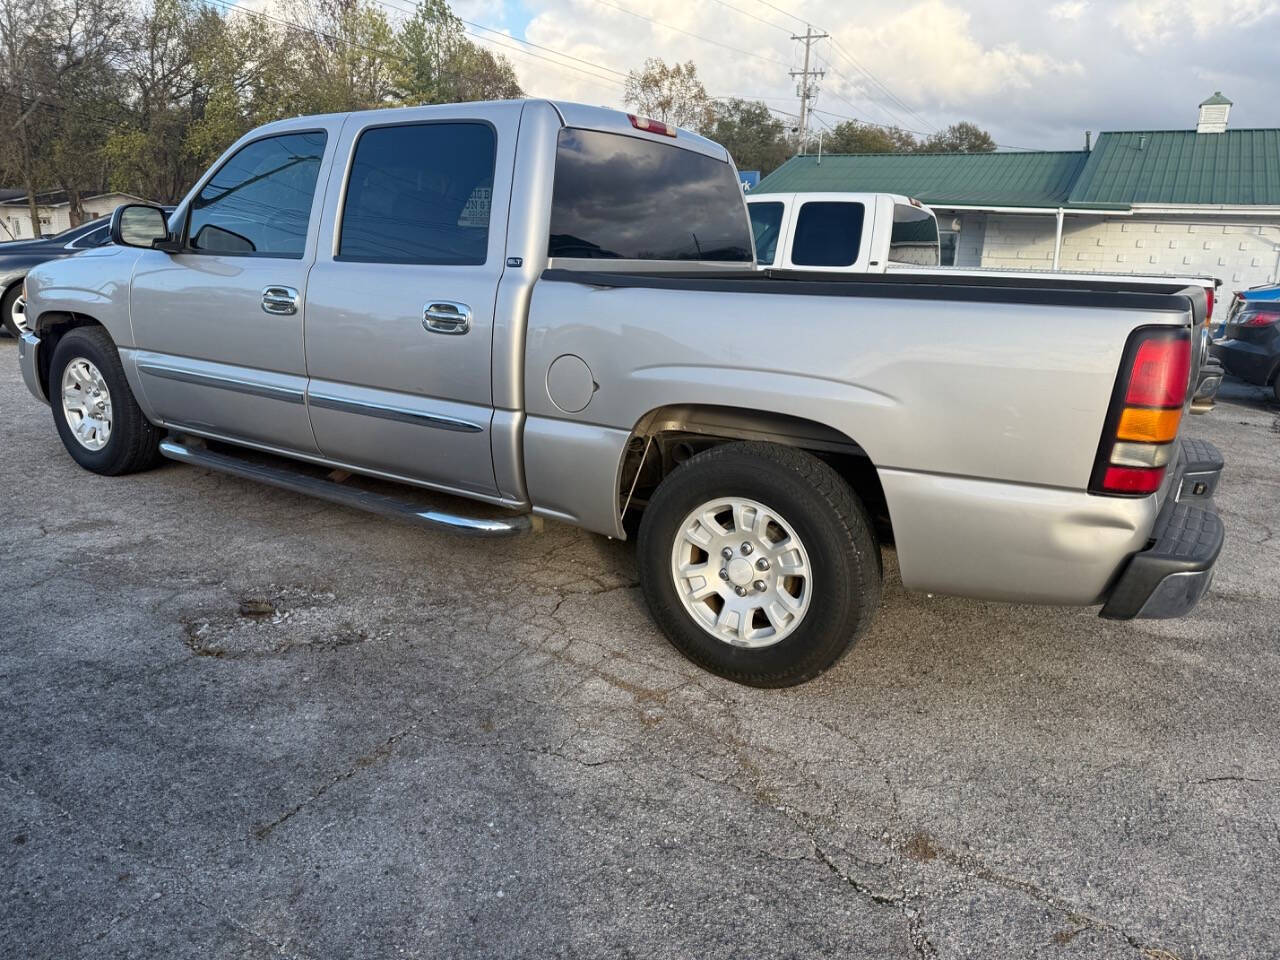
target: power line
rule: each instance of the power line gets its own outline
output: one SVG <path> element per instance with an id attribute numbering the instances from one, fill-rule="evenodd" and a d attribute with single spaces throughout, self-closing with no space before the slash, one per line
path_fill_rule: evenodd
<path id="1" fill-rule="evenodd" d="M 500 48 L 509 52 L 549 63 L 554 66 L 573 71 L 593 78 L 603 83 L 611 84 L 623 88 L 623 83 L 616 79 L 565 63 L 516 47 L 501 43 L 494 38 L 469 31 L 466 31 L 468 35 L 481 42 L 491 43 Z M 619 73 L 608 68 L 601 69 L 610 69 L 610 73 Z"/>
<path id="2" fill-rule="evenodd" d="M 787 34 L 790 34 L 790 29 L 774 23 L 768 20 L 751 13 L 723 0 L 712 0 L 712 1 L 737 13 L 743 16 Z"/>
<path id="3" fill-rule="evenodd" d="M 663 28 L 731 51 L 746 56 L 752 57 L 763 62 L 790 68 L 788 63 L 768 57 L 709 38 L 701 36 L 663 22 L 642 14 L 636 13 L 609 0 L 594 0 L 600 4 L 612 8 L 636 18 L 643 20 Z"/>
<path id="4" fill-rule="evenodd" d="M 857 70 L 866 76 L 870 82 L 880 89 L 888 99 L 925 126 L 936 131 L 932 124 L 922 117 L 891 90 L 870 71 L 864 67 L 844 49 L 837 39 L 832 36 L 831 41 L 836 50 Z M 802 24 L 808 25 L 808 20 L 767 0 L 755 0 L 764 6 L 793 19 Z"/>
<path id="5" fill-rule="evenodd" d="M 629 75 L 602 64 L 580 58 L 550 47 L 520 38 L 500 30 L 458 16 L 461 23 L 476 29 L 497 35 L 503 39 L 539 49 L 593 68 L 614 74 L 625 79 Z M 378 4 L 392 11 L 409 15 L 414 14 L 413 10 L 393 5 L 385 0 L 375 0 Z M 470 31 L 465 31 L 468 35 L 481 39 L 489 39 L 478 35 Z M 556 61 L 549 61 L 568 68 L 568 64 L 560 64 Z M 515 48 L 508 48 L 523 53 Z"/>
<path id="6" fill-rule="evenodd" d="M 574 56 L 544 45 L 513 36 L 502 31 L 467 20 L 459 17 L 460 22 L 487 32 L 497 34 L 507 39 L 556 54 L 558 56 L 591 66 L 625 78 L 630 75 L 625 72 L 616 70 L 601 63 L 597 63 Z"/>
<path id="7" fill-rule="evenodd" d="M 936 130 L 932 125 L 902 100 L 870 71 L 864 67 L 846 51 L 835 37 L 831 37 L 831 42 L 835 49 L 851 64 L 874 84 L 893 102 L 924 125 Z"/>
<path id="8" fill-rule="evenodd" d="M 807 23 L 804 19 L 766 0 L 756 0 L 765 6 L 770 8 L 803 24 Z"/>
<path id="9" fill-rule="evenodd" d="M 908 122 L 884 105 L 873 100 L 867 100 L 865 105 L 874 107 L 895 125 L 904 128 L 908 126 Z M 840 100 L 857 112 L 861 112 L 863 108 L 856 104 L 838 90 L 834 85 L 830 85 L 825 91 Z M 827 60 L 824 64 L 832 73 L 848 82 L 847 78 Z"/>

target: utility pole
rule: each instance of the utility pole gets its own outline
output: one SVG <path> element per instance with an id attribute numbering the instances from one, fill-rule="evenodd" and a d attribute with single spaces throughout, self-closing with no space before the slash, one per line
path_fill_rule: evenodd
<path id="1" fill-rule="evenodd" d="M 799 124 L 801 154 L 806 150 L 807 128 L 809 114 L 809 100 L 816 94 L 810 82 L 810 77 L 821 79 L 826 71 L 810 70 L 810 57 L 811 47 L 814 42 L 829 37 L 827 33 L 815 33 L 807 23 L 805 35 L 792 35 L 791 39 L 804 42 L 803 71 L 790 71 L 790 76 L 801 78 L 796 91 L 800 101 L 800 119 Z"/>

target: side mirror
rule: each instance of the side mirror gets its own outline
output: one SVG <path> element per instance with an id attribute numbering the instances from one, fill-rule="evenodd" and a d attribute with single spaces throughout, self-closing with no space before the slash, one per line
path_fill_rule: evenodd
<path id="1" fill-rule="evenodd" d="M 161 208 L 142 204 L 127 204 L 116 208 L 112 215 L 110 225 L 111 241 L 118 245 L 149 249 L 158 248 L 173 252 L 177 248 L 170 249 L 166 214 Z"/>

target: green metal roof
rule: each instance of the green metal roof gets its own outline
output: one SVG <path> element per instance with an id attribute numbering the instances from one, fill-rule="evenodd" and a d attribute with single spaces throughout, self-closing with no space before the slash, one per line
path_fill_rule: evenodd
<path id="1" fill-rule="evenodd" d="M 826 154 L 819 163 L 816 155 L 795 156 L 764 178 L 750 194 L 770 193 L 843 191 L 896 193 L 912 196 L 928 204 L 1045 207 L 1055 207 L 1066 203 L 1073 183 L 1090 156 L 1083 151 L 1063 152 L 1005 152 L 962 154 Z"/>
<path id="2" fill-rule="evenodd" d="M 1213 95 L 1200 103 L 1200 106 L 1219 105 L 1224 105 L 1229 106 L 1233 105 L 1233 101 L 1227 98 L 1219 91 L 1215 91 Z"/>
<path id="3" fill-rule="evenodd" d="M 1190 130 L 1115 132 L 1102 133 L 1069 195 L 1070 205 L 1125 204 L 1280 205 L 1280 129 L 1242 129 L 1203 135 Z"/>

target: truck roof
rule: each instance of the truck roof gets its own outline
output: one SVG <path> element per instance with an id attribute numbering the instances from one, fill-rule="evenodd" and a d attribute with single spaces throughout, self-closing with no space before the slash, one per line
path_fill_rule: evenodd
<path id="1" fill-rule="evenodd" d="M 728 162 L 730 157 L 726 149 L 713 141 L 681 128 L 675 128 L 675 137 L 643 131 L 632 124 L 630 114 L 619 110 L 567 101 L 543 100 L 556 111 L 565 126 L 635 136 L 671 144 Z M 390 118 L 400 112 L 417 111 L 434 106 L 458 106 L 446 104 L 430 104 L 337 113 L 308 115 L 279 120 L 254 129 L 253 134 L 268 132 L 302 129 L 315 122 L 354 116 L 386 115 Z M 503 105 L 526 104 L 529 100 L 505 100 L 501 101 L 478 101 L 472 105 L 478 108 Z"/>
<path id="2" fill-rule="evenodd" d="M 866 203 L 880 197 L 887 197 L 896 203 L 915 205 L 932 213 L 931 208 L 905 195 L 881 192 L 861 192 L 839 191 L 820 192 L 798 191 L 781 191 L 777 192 L 753 193 L 749 191 L 746 195 L 748 202 L 755 200 L 761 202 L 776 201 L 789 197 L 803 196 L 805 202 L 814 200 L 823 201 L 862 202 Z"/>

